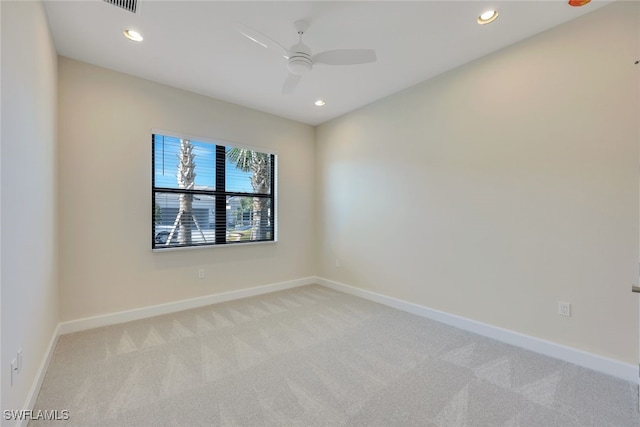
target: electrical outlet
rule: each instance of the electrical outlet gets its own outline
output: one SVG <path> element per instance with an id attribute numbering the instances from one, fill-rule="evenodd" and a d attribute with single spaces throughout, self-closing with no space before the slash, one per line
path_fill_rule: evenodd
<path id="1" fill-rule="evenodd" d="M 560 302 L 559 300 L 558 305 L 558 314 L 562 316 L 570 317 L 571 315 L 571 304 L 567 302 Z"/>
<path id="2" fill-rule="evenodd" d="M 203 269 L 199 269 L 198 272 L 198 278 L 200 279 L 204 279 L 205 277 L 205 270 Z"/>
<path id="3" fill-rule="evenodd" d="M 341 267 L 341 263 L 339 259 L 337 259 L 336 258 L 335 265 L 337 268 Z"/>

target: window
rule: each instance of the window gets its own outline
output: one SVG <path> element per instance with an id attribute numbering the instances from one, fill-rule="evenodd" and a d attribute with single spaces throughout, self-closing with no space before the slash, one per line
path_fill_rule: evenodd
<path id="1" fill-rule="evenodd" d="M 272 241 L 276 241 L 276 197 L 275 193 L 276 155 L 260 151 L 165 135 L 152 134 L 152 249 L 162 249 Z"/>

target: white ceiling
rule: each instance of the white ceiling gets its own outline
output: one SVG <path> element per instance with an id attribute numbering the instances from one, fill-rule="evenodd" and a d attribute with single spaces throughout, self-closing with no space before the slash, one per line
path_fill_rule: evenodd
<path id="1" fill-rule="evenodd" d="M 601 7 L 611 2 L 595 0 L 582 7 L 570 7 L 566 0 L 454 1 L 204 1 L 140 1 L 136 14 L 115 7 L 101 0 L 60 1 L 47 0 L 45 4 L 57 51 L 61 55 L 313 125 L 319 124 L 468 62 Z M 281 95 L 282 85 L 287 75 L 286 59 L 250 41 L 234 29 L 234 22 L 246 25 L 289 47 L 298 41 L 293 22 L 305 18 L 311 24 L 303 40 L 314 52 L 344 48 L 370 48 L 376 50 L 378 61 L 371 64 L 343 66 L 315 65 L 311 73 L 303 77 L 294 95 Z M 489 8 L 498 10 L 500 15 L 493 23 L 482 26 L 475 23 L 478 15 Z M 146 38 L 140 44 L 124 39 L 122 31 L 128 28 L 138 29 Z M 312 103 L 320 97 L 326 101 L 326 106 L 317 107 Z"/>

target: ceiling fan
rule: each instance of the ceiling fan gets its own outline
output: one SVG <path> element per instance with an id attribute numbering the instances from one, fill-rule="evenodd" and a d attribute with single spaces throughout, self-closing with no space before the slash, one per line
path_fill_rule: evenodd
<path id="1" fill-rule="evenodd" d="M 288 49 L 267 36 L 245 25 L 237 23 L 234 25 L 237 31 L 252 41 L 263 47 L 277 52 L 288 61 L 287 66 L 289 73 L 282 88 L 282 94 L 290 94 L 294 92 L 302 76 L 311 72 L 314 64 L 339 65 L 351 65 L 375 62 L 377 58 L 374 49 L 343 49 L 329 50 L 314 54 L 302 41 L 302 37 L 310 25 L 306 20 L 299 20 L 293 23 L 299 37 L 299 41 Z"/>

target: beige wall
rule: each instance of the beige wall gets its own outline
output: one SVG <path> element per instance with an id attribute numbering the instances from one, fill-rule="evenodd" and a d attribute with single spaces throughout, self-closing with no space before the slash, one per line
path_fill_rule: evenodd
<path id="1" fill-rule="evenodd" d="M 1 55 L 2 64 L 1 87 L 1 345 L 1 409 L 22 410 L 58 321 L 57 276 L 56 127 L 57 59 L 43 5 L 38 2 L 11 2 L 1 1 L 0 5 L 1 15 Z M 10 384 L 10 364 L 19 348 L 23 348 L 23 367 L 14 386 Z M 14 425 L 13 421 L 3 420 L 2 425 Z"/>
<path id="2" fill-rule="evenodd" d="M 639 3 L 619 2 L 317 127 L 319 276 L 630 363 L 638 363 L 638 301 L 629 290 L 638 277 L 638 154 L 640 105 L 638 67 L 633 65 L 639 54 Z M 572 318 L 557 316 L 557 301 L 572 302 Z"/>
<path id="3" fill-rule="evenodd" d="M 314 129 L 309 126 L 62 57 L 59 61 L 60 116 L 59 120 L 61 232 L 60 318 L 64 321 L 311 276 L 315 274 L 313 226 L 315 220 L 314 191 Z M 279 155 L 278 205 L 279 219 L 279 242 L 274 244 L 246 245 L 155 253 L 151 251 L 151 128 L 275 150 Z M 196 271 L 205 268 L 206 278 L 199 281 Z"/>

